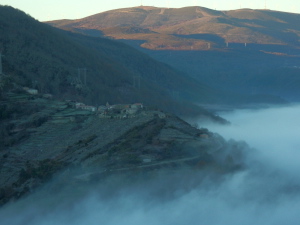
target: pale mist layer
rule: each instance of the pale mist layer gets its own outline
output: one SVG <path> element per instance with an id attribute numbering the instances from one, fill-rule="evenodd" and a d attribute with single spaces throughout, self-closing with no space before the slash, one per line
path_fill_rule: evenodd
<path id="1" fill-rule="evenodd" d="M 264 109 L 260 110 L 239 110 L 232 112 L 223 113 L 220 115 L 231 122 L 232 126 L 220 126 L 213 124 L 205 124 L 205 126 L 213 132 L 217 132 L 225 138 L 228 139 L 243 140 L 247 142 L 251 147 L 255 148 L 259 151 L 258 160 L 266 164 L 271 164 L 270 167 L 279 171 L 288 173 L 289 176 L 294 175 L 296 180 L 300 178 L 300 152 L 300 105 L 294 105 L 294 106 Z"/>
<path id="2" fill-rule="evenodd" d="M 245 160 L 246 170 L 229 175 L 222 175 L 218 178 L 199 172 L 181 171 L 176 174 L 163 174 L 138 185 L 129 185 L 123 188 L 122 182 L 113 180 L 94 187 L 86 187 L 89 191 L 75 194 L 71 194 L 72 187 L 65 190 L 59 190 L 48 195 L 39 194 L 28 198 L 16 204 L 10 205 L 0 210 L 1 224 L 21 225 L 63 225 L 67 224 L 80 225 L 97 225 L 101 224 L 110 225 L 183 225 L 187 224 L 234 225 L 251 225 L 255 224 L 272 225 L 293 225 L 299 224 L 300 218 L 300 162 L 300 110 L 300 106 L 277 108 L 258 110 L 241 110 L 220 115 L 232 122 L 231 126 L 223 126 L 211 124 L 205 124 L 209 129 L 220 134 L 227 139 L 245 140 L 254 149 L 248 148 L 242 143 L 248 153 Z"/>

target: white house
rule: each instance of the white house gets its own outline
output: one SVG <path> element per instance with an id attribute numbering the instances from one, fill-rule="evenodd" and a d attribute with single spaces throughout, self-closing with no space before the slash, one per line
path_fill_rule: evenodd
<path id="1" fill-rule="evenodd" d="M 37 89 L 33 89 L 26 87 L 22 88 L 28 93 L 34 95 L 38 94 L 38 90 Z"/>

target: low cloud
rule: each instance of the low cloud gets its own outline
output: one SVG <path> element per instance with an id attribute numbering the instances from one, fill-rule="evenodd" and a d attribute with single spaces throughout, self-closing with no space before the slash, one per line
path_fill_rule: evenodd
<path id="1" fill-rule="evenodd" d="M 300 174 L 296 172 L 300 170 L 299 160 L 300 156 L 300 105 L 293 105 L 295 106 L 272 108 L 257 110 L 239 110 L 232 112 L 223 113 L 222 115 L 232 123 L 230 126 L 221 126 L 213 124 L 205 124 L 209 129 L 220 134 L 227 139 L 233 138 L 236 140 L 244 140 L 252 147 L 258 150 L 259 154 L 254 156 L 259 161 L 265 164 L 269 164 L 270 168 L 277 169 L 282 172 L 286 171 L 289 175 L 293 175 L 300 179 Z"/>
<path id="2" fill-rule="evenodd" d="M 205 126 L 214 132 L 220 133 L 225 139 L 245 140 L 252 149 L 243 142 L 238 143 L 248 152 L 245 159 L 246 169 L 231 174 L 216 176 L 203 171 L 185 170 L 175 172 L 171 169 L 158 174 L 146 174 L 144 178 L 140 180 L 133 178 L 129 180 L 117 177 L 91 185 L 85 186 L 70 185 L 57 191 L 53 191 L 54 183 L 51 187 L 46 187 L 40 192 L 16 203 L 8 205 L 0 210 L 1 223 L 15 225 L 53 225 L 73 224 L 78 225 L 88 224 L 123 225 L 162 225 L 204 224 L 217 225 L 246 225 L 261 224 L 266 225 L 299 224 L 300 196 L 300 176 L 298 172 L 300 168 L 299 160 L 300 156 L 300 106 L 279 108 L 272 108 L 260 110 L 242 110 L 221 114 L 233 124 L 226 126 L 211 124 L 199 124 L 200 127 Z"/>

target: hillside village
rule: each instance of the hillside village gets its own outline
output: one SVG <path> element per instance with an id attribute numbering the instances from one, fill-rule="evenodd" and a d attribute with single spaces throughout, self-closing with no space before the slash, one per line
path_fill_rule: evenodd
<path id="1" fill-rule="evenodd" d="M 65 104 L 66 108 L 72 108 L 77 110 L 74 114 L 79 115 L 79 111 L 86 111 L 87 113 L 82 114 L 92 114 L 96 115 L 100 118 L 107 119 L 118 119 L 133 118 L 137 116 L 137 115 L 141 116 L 152 115 L 156 115 L 160 118 L 165 118 L 166 114 L 162 112 L 155 110 L 151 110 L 145 107 L 142 103 L 124 104 L 116 104 L 110 105 L 107 101 L 106 105 L 101 105 L 97 107 L 90 105 L 86 105 L 85 103 L 68 100 L 65 100 Z M 50 94 L 45 94 L 39 95 L 38 90 L 26 87 L 23 87 L 23 90 L 29 94 L 35 96 L 39 96 L 45 99 L 51 99 L 54 97 Z M 70 113 L 67 117 L 70 117 Z"/>
<path id="2" fill-rule="evenodd" d="M 101 105 L 97 107 L 88 105 L 86 105 L 83 103 L 76 102 L 75 105 L 73 102 L 72 105 L 78 110 L 84 110 L 89 111 L 95 114 L 100 118 L 107 119 L 120 119 L 133 118 L 137 116 L 141 116 L 154 115 L 158 116 L 160 118 L 165 118 L 166 114 L 160 111 L 148 109 L 141 103 L 127 104 L 117 104 L 111 105 L 108 103 L 105 105 Z"/>
<path id="3" fill-rule="evenodd" d="M 93 112 L 98 115 L 99 115 L 99 118 L 131 118 L 140 113 L 145 109 L 142 103 L 126 104 L 119 104 L 111 105 L 108 103 L 105 105 L 101 105 L 98 107 L 87 105 L 83 103 L 75 102 L 76 103 L 72 102 L 73 106 L 77 109 L 81 110 L 85 110 Z"/>

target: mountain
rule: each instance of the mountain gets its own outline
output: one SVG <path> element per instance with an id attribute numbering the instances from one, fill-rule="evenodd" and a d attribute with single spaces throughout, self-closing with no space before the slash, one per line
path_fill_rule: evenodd
<path id="1" fill-rule="evenodd" d="M 0 48 L 4 55 L 3 60 L 3 72 L 9 76 L 7 80 L 11 80 L 11 86 L 7 85 L 6 92 L 17 85 L 36 89 L 42 94 L 52 94 L 55 98 L 72 100 L 89 104 L 97 105 L 124 103 L 142 102 L 146 105 L 155 106 L 174 113 L 188 116 L 200 114 L 213 116 L 205 110 L 194 103 L 247 102 L 257 101 L 256 97 L 238 96 L 216 90 L 193 79 L 163 63 L 157 61 L 145 54 L 125 44 L 111 40 L 72 33 L 60 30 L 39 22 L 22 12 L 9 7 L 2 7 L 0 18 L 1 23 Z M 275 98 L 270 102 L 282 102 Z M 265 101 L 269 101 L 268 97 Z"/>
<path id="2" fill-rule="evenodd" d="M 176 116 L 155 107 L 159 107 L 187 116 L 198 115 L 225 123 L 223 119 L 191 103 L 188 99 L 202 99 L 209 102 L 218 97 L 217 93 L 221 93 L 201 84 L 166 65 L 157 61 L 127 45 L 110 40 L 89 37 L 62 31 L 37 21 L 22 12 L 6 6 L 0 6 L 0 47 L 3 54 L 3 71 L 0 75 L 0 204 L 10 203 L 35 191 L 53 178 L 67 175 L 64 179 L 66 183 L 57 186 L 64 187 L 75 182 L 85 185 L 84 180 L 115 175 L 124 170 L 132 174 L 132 170 L 141 172 L 164 167 L 187 165 L 190 169 L 211 167 L 223 172 L 229 172 L 240 166 L 239 162 L 225 163 L 215 155 L 217 151 L 222 151 L 229 146 L 222 138 L 206 129 L 197 129 Z M 84 104 L 104 104 L 110 102 L 104 112 L 91 111 L 78 107 Z M 131 104 L 136 101 L 143 102 L 145 106 L 135 113 Z M 66 172 L 74 169 L 80 171 L 71 175 Z M 210 153 L 211 147 L 215 150 Z"/>
<path id="3" fill-rule="evenodd" d="M 135 7 L 133 8 L 119 9 L 101 13 L 77 20 L 63 20 L 46 22 L 54 26 L 93 36 L 107 36 L 117 39 L 134 47 L 156 59 L 184 72 L 195 79 L 211 87 L 228 92 L 232 92 L 247 95 L 257 95 L 257 99 L 267 95 L 279 96 L 290 101 L 300 101 L 300 82 L 298 74 L 300 66 L 299 61 L 300 54 L 299 43 L 300 26 L 297 22 L 300 18 L 298 14 L 267 10 L 261 10 L 243 9 L 227 11 L 218 11 L 200 7 L 189 7 L 174 9 L 147 7 Z"/>
<path id="4" fill-rule="evenodd" d="M 50 21 L 48 23 L 59 28 L 85 31 L 92 30 L 101 31 L 104 35 L 119 39 L 144 40 L 142 47 L 150 49 L 160 50 L 164 49 L 175 50 L 207 50 L 210 48 L 223 49 L 227 47 L 225 43 L 242 43 L 269 44 L 299 46 L 300 25 L 296 21 L 300 20 L 300 15 L 267 10 L 261 10 L 243 9 L 227 11 L 217 11 L 202 7 L 166 8 L 146 7 L 142 6 L 138 7 L 113 10 L 86 17 L 82 19 Z"/>
<path id="5" fill-rule="evenodd" d="M 142 102 L 148 105 L 158 106 L 167 110 L 187 113 L 203 109 L 188 103 L 182 103 L 185 97 L 180 97 L 180 95 L 188 97 L 203 96 L 213 99 L 217 97 L 213 90 L 184 77 L 177 71 L 162 63 L 157 62 L 148 56 L 124 44 L 105 39 L 94 38 L 73 34 L 56 29 L 35 20 L 24 13 L 9 7 L 0 7 L 1 13 L 0 19 L 1 23 L 0 48 L 4 55 L 3 60 L 3 70 L 13 81 L 19 85 L 37 89 L 41 93 L 49 93 L 61 99 L 70 99 L 96 105 L 108 103 L 123 103 Z M 174 92 L 178 98 L 171 97 Z M 181 110 L 183 105 L 185 109 Z"/>
<path id="6" fill-rule="evenodd" d="M 209 87 L 163 63 L 158 62 L 124 43 L 62 31 L 39 22 L 22 12 L 9 7 L 0 6 L 0 47 L 3 54 L 3 73 L 0 78 L 0 205 L 20 209 L 28 206 L 26 199 L 34 203 L 35 196 L 46 201 L 43 205 L 47 208 L 51 208 L 51 201 L 55 201 L 69 209 L 72 205 L 65 201 L 65 197 L 78 205 L 78 196 L 98 190 L 94 185 L 99 185 L 111 191 L 102 193 L 108 197 L 127 188 L 129 184 L 140 187 L 163 179 L 162 189 L 154 189 L 159 194 L 150 196 L 166 197 L 179 194 L 178 189 L 188 191 L 212 178 L 209 182 L 227 179 L 225 175 L 230 175 L 248 166 L 245 157 L 250 150 L 245 143 L 226 141 L 221 137 L 203 128 L 197 129 L 175 115 L 150 106 L 155 106 L 187 116 L 200 115 L 225 123 L 224 120 L 193 104 L 193 101 L 208 103 L 229 102 L 264 100 L 242 95 L 229 94 Z M 92 108 L 83 104 L 104 104 L 109 101 L 104 111 L 87 111 Z M 30 223 L 35 218 L 30 216 L 19 223 Z M 145 103 L 145 107 L 141 104 L 129 104 L 137 101 Z M 33 210 L 33 214 L 46 216 Z M 6 224 L 13 223 L 10 218 Z M 275 103 L 280 99 L 274 98 Z M 172 182 L 165 182 L 171 178 Z"/>

